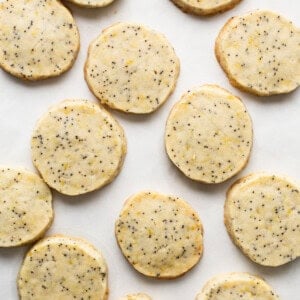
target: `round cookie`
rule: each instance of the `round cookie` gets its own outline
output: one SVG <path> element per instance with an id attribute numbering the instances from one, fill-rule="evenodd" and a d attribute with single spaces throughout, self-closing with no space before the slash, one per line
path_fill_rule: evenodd
<path id="1" fill-rule="evenodd" d="M 244 168 L 248 161 L 252 146 L 252 124 L 251 119 L 242 101 L 225 90 L 215 85 L 203 85 L 184 94 L 179 102 L 175 104 L 168 118 L 166 127 L 165 138 L 166 151 L 171 161 L 188 177 L 194 180 L 206 183 L 220 183 L 232 177 Z"/>
<path id="2" fill-rule="evenodd" d="M 44 239 L 35 245 L 26 255 L 20 270 L 17 283 L 20 299 L 42 300 L 63 299 L 83 299 L 106 300 L 108 295 L 107 268 L 105 261 L 101 253 L 93 246 L 86 241 L 75 238 L 63 236 L 53 236 Z"/>
<path id="3" fill-rule="evenodd" d="M 144 26 L 139 24 L 129 23 L 117 23 L 106 29 L 91 43 L 88 51 L 88 55 L 85 66 L 85 79 L 90 89 L 103 105 L 105 104 L 114 109 L 129 113 L 142 114 L 150 113 L 154 111 L 166 101 L 174 89 L 176 84 L 179 73 L 179 61 L 172 46 L 163 35 Z"/>
<path id="4" fill-rule="evenodd" d="M 146 294 L 142 293 L 137 293 L 139 294 L 131 294 L 124 297 L 122 297 L 118 300 L 152 300 L 152 298 Z"/>
<path id="5" fill-rule="evenodd" d="M 122 166 L 126 151 L 126 141 L 123 130 L 116 120 L 105 110 L 97 105 L 85 100 L 65 100 L 54 106 L 39 120 L 34 130 L 31 142 L 32 158 L 35 165 L 48 185 L 60 192 L 67 195 L 76 195 L 86 193 L 98 189 L 111 182 L 118 174 Z"/>
<path id="6" fill-rule="evenodd" d="M 245 177 L 234 183 L 227 193 L 227 197 L 225 205 L 224 218 L 227 230 L 234 243 L 252 260 L 257 263 L 266 266 L 280 266 L 293 260 L 300 256 L 300 195 L 299 188 L 288 179 L 274 175 L 260 173 L 256 173 Z"/>
<path id="7" fill-rule="evenodd" d="M 66 0 L 80 6 L 90 8 L 104 7 L 107 6 L 113 2 L 115 0 Z"/>
<path id="8" fill-rule="evenodd" d="M 48 187 L 40 177 L 33 173 L 20 169 L 1 167 L 0 172 L 0 247 L 13 247 L 26 244 L 36 240 L 42 236 L 52 223 L 54 215 L 52 204 L 52 196 Z"/>
<path id="9" fill-rule="evenodd" d="M 243 15 L 232 18 L 228 21 L 220 32 L 216 41 L 215 48 L 215 54 L 221 66 L 230 80 L 231 84 L 247 92 L 260 96 L 266 96 L 291 92 L 297 88 L 300 84 L 300 30 L 288 20 L 273 12 L 261 10 L 257 10 Z"/>
<path id="10" fill-rule="evenodd" d="M 211 15 L 225 11 L 226 11 L 232 8 L 240 2 L 242 0 L 188 0 L 170 0 L 176 5 L 185 12 L 198 15 Z"/>
<path id="11" fill-rule="evenodd" d="M 195 210 L 182 199 L 153 192 L 146 192 L 135 194 L 127 200 L 116 222 L 115 229 L 116 238 L 122 252 L 132 266 L 139 272 L 147 276 L 165 279 L 175 278 L 184 274 L 197 264 L 202 255 L 203 249 L 203 227 Z"/>
<path id="12" fill-rule="evenodd" d="M 80 43 L 78 30 L 74 20 L 70 12 L 57 0 L 6 0 L 0 3 L 0 65 L 4 70 L 17 77 L 28 80 L 38 80 L 59 75 L 70 69 L 76 59 Z"/>
<path id="13" fill-rule="evenodd" d="M 229 273 L 216 276 L 207 282 L 201 292 L 197 295 L 195 300 L 231 300 L 235 299 L 250 300 L 279 300 L 279 298 L 273 290 L 265 281 L 260 278 L 256 276 L 251 275 L 247 273 Z"/>

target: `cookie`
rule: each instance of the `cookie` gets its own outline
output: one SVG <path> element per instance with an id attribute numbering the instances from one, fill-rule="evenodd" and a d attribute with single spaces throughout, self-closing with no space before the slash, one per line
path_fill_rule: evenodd
<path id="1" fill-rule="evenodd" d="M 196 300 L 231 300 L 235 299 L 248 300 L 279 300 L 279 298 L 270 286 L 262 279 L 256 276 L 251 275 L 247 273 L 228 273 L 216 276 L 208 281 L 200 293 L 196 296 Z"/>
<path id="2" fill-rule="evenodd" d="M 5 167 L 0 167 L 0 247 L 13 247 L 23 245 L 34 241 L 41 237 L 51 225 L 54 215 L 52 204 L 52 196 L 48 187 L 40 177 L 35 174 L 22 169 L 9 168 Z"/>
<path id="3" fill-rule="evenodd" d="M 152 298 L 146 294 L 142 293 L 137 293 L 139 294 L 131 294 L 121 298 L 118 300 L 152 300 Z"/>
<path id="4" fill-rule="evenodd" d="M 257 10 L 244 15 L 231 18 L 225 25 L 220 32 L 216 41 L 215 48 L 215 53 L 219 62 L 229 79 L 232 85 L 240 89 L 258 96 L 268 96 L 276 94 L 288 93 L 296 89 L 300 84 L 300 30 L 288 20 L 274 12 L 262 10 Z"/>
<path id="5" fill-rule="evenodd" d="M 38 80 L 60 75 L 71 68 L 77 56 L 80 43 L 78 30 L 74 20 L 70 12 L 62 5 L 60 1 L 52 0 L 6 0 L 0 3 L 0 67 L 14 76 L 28 80 Z"/>
<path id="6" fill-rule="evenodd" d="M 85 79 L 90 89 L 99 100 L 103 104 L 107 105 L 112 108 L 128 113 L 143 114 L 151 113 L 160 107 L 168 98 L 174 89 L 176 84 L 179 73 L 179 61 L 172 46 L 163 35 L 144 26 L 139 24 L 129 23 L 117 23 L 106 29 L 91 43 L 88 51 L 88 55 L 85 66 Z"/>
<path id="7" fill-rule="evenodd" d="M 248 161 L 252 146 L 252 124 L 251 119 L 242 101 L 227 91 L 215 85 L 203 85 L 184 94 L 179 102 L 175 104 L 168 118 L 166 127 L 165 138 L 166 151 L 171 161 L 188 177 L 194 180 L 206 183 L 220 183 L 232 177 L 244 168 Z"/>
<path id="8" fill-rule="evenodd" d="M 108 295 L 107 268 L 105 261 L 101 253 L 93 246 L 86 241 L 75 238 L 63 236 L 53 236 L 44 239 L 35 245 L 26 255 L 20 270 L 17 282 L 20 299 L 25 300 L 37 300 L 41 299 L 45 300 L 60 299 L 77 299 L 106 300 Z"/>
<path id="9" fill-rule="evenodd" d="M 232 8 L 240 2 L 242 0 L 199 0 L 171 0 L 172 2 L 185 12 L 198 15 L 211 15 L 225 11 L 226 11 Z"/>
<path id="10" fill-rule="evenodd" d="M 203 249 L 203 231 L 201 222 L 197 214 L 192 207 L 183 200 L 179 198 L 165 195 L 154 192 L 149 192 L 145 191 L 137 194 L 129 198 L 125 204 L 120 214 L 115 226 L 115 232 L 118 243 L 123 254 L 132 266 L 139 272 L 147 276 L 165 279 L 169 279 L 177 277 L 184 274 L 197 264 L 202 255 Z"/>
<path id="11" fill-rule="evenodd" d="M 115 0 L 68 0 L 68 1 L 80 6 L 90 8 L 104 7 L 107 6 L 113 2 Z"/>
<path id="12" fill-rule="evenodd" d="M 245 177 L 234 183 L 227 193 L 224 216 L 226 228 L 233 241 L 242 251 L 246 255 L 253 261 L 261 265 L 274 267 L 282 265 L 296 259 L 300 254 L 300 195 L 299 188 L 289 180 L 283 177 L 262 173 L 257 173 Z"/>
<path id="13" fill-rule="evenodd" d="M 84 100 L 65 100 L 49 109 L 47 113 L 39 120 L 34 130 L 31 142 L 32 158 L 35 165 L 48 185 L 60 192 L 67 195 L 76 195 L 83 194 L 98 189 L 111 182 L 117 175 L 121 169 L 126 152 L 126 141 L 123 130 L 116 120 L 105 110 L 94 103 Z"/>

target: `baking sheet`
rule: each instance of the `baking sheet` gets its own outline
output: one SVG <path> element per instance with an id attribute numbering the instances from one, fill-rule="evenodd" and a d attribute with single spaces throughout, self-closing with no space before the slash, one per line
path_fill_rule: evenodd
<path id="1" fill-rule="evenodd" d="M 102 251 L 107 261 L 109 268 L 110 299 L 114 300 L 127 293 L 143 291 L 152 296 L 154 300 L 173 300 L 192 299 L 210 277 L 222 272 L 245 271 L 261 275 L 270 283 L 283 299 L 296 300 L 300 299 L 300 259 L 279 268 L 268 268 L 258 266 L 245 257 L 231 242 L 223 224 L 223 207 L 226 190 L 231 183 L 239 177 L 255 171 L 269 171 L 290 176 L 300 183 L 300 141 L 299 137 L 300 121 L 300 89 L 290 94 L 278 96 L 260 98 L 243 93 L 231 86 L 215 59 L 213 50 L 214 40 L 223 24 L 232 16 L 258 8 L 270 9 L 280 13 L 300 26 L 300 2 L 296 0 L 283 1 L 275 0 L 245 0 L 234 9 L 216 16 L 203 18 L 184 14 L 168 0 L 118 0 L 112 5 L 103 9 L 82 9 L 66 3 L 71 9 L 79 26 L 81 37 L 81 49 L 75 65 L 69 72 L 57 78 L 34 83 L 23 82 L 0 71 L 0 165 L 21 166 L 34 171 L 31 161 L 29 143 L 32 130 L 37 120 L 47 109 L 50 105 L 67 98 L 83 98 L 96 101 L 95 97 L 89 91 L 83 77 L 83 67 L 86 57 L 88 44 L 106 27 L 117 21 L 131 21 L 143 23 L 165 34 L 173 45 L 181 61 L 181 72 L 176 90 L 166 104 L 154 114 L 147 116 L 135 116 L 112 112 L 125 129 L 128 142 L 128 152 L 122 172 L 113 183 L 101 190 L 80 197 L 67 197 L 54 192 L 55 221 L 48 234 L 60 233 L 86 238 Z M 183 176 L 169 161 L 165 153 L 163 137 L 166 119 L 172 106 L 187 89 L 204 83 L 217 83 L 243 99 L 252 117 L 254 125 L 254 146 L 250 161 L 245 170 L 233 179 L 222 184 L 209 186 L 191 181 Z M 205 230 L 204 243 L 205 249 L 203 258 L 195 268 L 183 277 L 169 281 L 150 279 L 138 274 L 126 261 L 119 250 L 114 235 L 114 223 L 126 198 L 132 194 L 145 189 L 151 189 L 164 193 L 182 197 L 196 209 L 202 220 Z M 15 281 L 24 254 L 28 247 L 21 247 L 14 249 L 0 249 L 0 300 L 18 299 Z"/>

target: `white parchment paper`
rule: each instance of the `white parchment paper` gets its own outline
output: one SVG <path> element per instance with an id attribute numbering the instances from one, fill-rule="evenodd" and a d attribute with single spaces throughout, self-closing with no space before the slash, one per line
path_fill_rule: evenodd
<path id="1" fill-rule="evenodd" d="M 97 36 L 101 30 L 115 22 L 122 21 L 131 21 L 143 23 L 165 34 L 173 45 L 181 61 L 181 72 L 176 90 L 166 104 L 154 114 L 147 116 L 134 116 L 112 112 L 124 127 L 128 142 L 128 152 L 122 172 L 113 183 L 101 190 L 79 197 L 66 197 L 54 192 L 55 221 L 48 234 L 59 233 L 86 238 L 103 252 L 109 267 L 110 299 L 115 300 L 127 293 L 142 291 L 152 296 L 154 300 L 173 300 L 192 299 L 210 277 L 222 272 L 245 271 L 263 276 L 285 300 L 300 300 L 300 259 L 279 268 L 268 268 L 258 266 L 245 257 L 231 242 L 223 224 L 223 207 L 226 191 L 230 184 L 239 177 L 255 171 L 269 171 L 290 176 L 300 183 L 300 89 L 290 94 L 279 96 L 259 98 L 242 92 L 232 87 L 216 61 L 213 50 L 215 38 L 223 25 L 231 16 L 239 14 L 258 8 L 270 9 L 279 12 L 300 26 L 300 0 L 281 1 L 277 0 L 244 0 L 234 9 L 216 16 L 203 18 L 184 14 L 168 0 L 116 0 L 113 5 L 102 9 L 85 9 L 76 7 L 68 3 L 79 26 L 81 37 L 81 48 L 77 61 L 72 69 L 61 77 L 34 83 L 21 82 L 0 70 L 0 165 L 21 166 L 34 171 L 30 155 L 30 136 L 37 119 L 45 112 L 50 105 L 67 98 L 83 98 L 97 101 L 88 89 L 83 76 L 83 68 L 89 42 Z M 252 117 L 254 125 L 254 146 L 249 164 L 241 174 L 223 184 L 208 186 L 194 182 L 184 177 L 169 161 L 165 153 L 163 137 L 166 119 L 172 106 L 187 89 L 206 83 L 217 83 L 243 99 Z M 205 250 L 203 258 L 195 268 L 183 277 L 170 281 L 161 281 L 150 279 L 138 274 L 126 261 L 118 248 L 114 235 L 114 223 L 125 200 L 129 195 L 144 189 L 152 189 L 164 193 L 182 197 L 196 209 L 203 221 L 205 232 Z M 28 247 L 22 247 L 14 249 L 0 249 L 0 300 L 13 300 L 18 299 L 15 281 L 24 254 Z"/>

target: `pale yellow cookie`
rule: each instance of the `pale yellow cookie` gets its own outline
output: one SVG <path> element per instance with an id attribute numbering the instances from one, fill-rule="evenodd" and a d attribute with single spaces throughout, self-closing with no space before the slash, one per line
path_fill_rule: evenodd
<path id="1" fill-rule="evenodd" d="M 240 2 L 242 0 L 170 0 L 172 1 L 180 8 L 185 12 L 194 14 L 199 15 L 210 15 L 226 11 L 232 8 Z"/>
<path id="2" fill-rule="evenodd" d="M 209 280 L 204 287 L 200 293 L 196 296 L 196 300 L 262 300 L 279 300 L 279 298 L 272 288 L 262 279 L 256 276 L 251 275 L 247 273 L 228 273 L 224 274 L 218 275 Z"/>
<path id="3" fill-rule="evenodd" d="M 118 300 L 152 300 L 152 298 L 146 294 L 142 293 L 137 293 L 139 294 L 133 294 L 127 295 L 124 297 L 122 297 Z"/>
<path id="4" fill-rule="evenodd" d="M 108 294 L 107 267 L 104 259 L 101 253 L 93 246 L 86 241 L 81 239 L 63 236 L 53 236 L 44 239 L 35 245 L 26 255 L 20 270 L 17 283 L 20 299 L 27 300 L 79 299 L 106 300 Z"/>
<path id="5" fill-rule="evenodd" d="M 150 113 L 154 111 L 166 101 L 174 89 L 176 84 L 179 73 L 179 61 L 172 46 L 163 35 L 146 27 L 143 25 L 131 23 L 117 23 L 106 29 L 90 44 L 88 55 L 85 66 L 85 79 L 90 89 L 103 105 L 104 103 L 114 109 L 130 113 L 143 114 Z"/>
<path id="6" fill-rule="evenodd" d="M 22 169 L 9 168 L 5 167 L 0 167 L 0 247 L 11 247 L 18 246 L 29 243 L 36 240 L 41 237 L 50 226 L 52 222 L 54 214 L 52 206 L 52 196 L 48 187 L 40 177 L 35 174 Z"/>
<path id="7" fill-rule="evenodd" d="M 250 259 L 259 264 L 273 267 L 282 265 L 296 259 L 300 254 L 300 195 L 299 188 L 289 180 L 283 177 L 262 173 L 252 174 L 239 180 L 228 190 L 224 213 L 225 225 L 230 236 L 234 242 Z"/>
<path id="8" fill-rule="evenodd" d="M 256 95 L 263 96 L 286 93 L 293 91 L 300 85 L 300 30 L 288 20 L 274 12 L 262 10 L 257 10 L 244 15 L 231 18 L 225 25 L 220 32 L 215 45 L 215 50 L 216 56 L 221 66 L 230 80 L 231 84 L 243 90 Z"/>
<path id="9" fill-rule="evenodd" d="M 32 156 L 34 164 L 48 185 L 64 194 L 71 195 L 76 195 L 86 193 L 100 188 L 109 183 L 117 176 L 121 169 L 126 152 L 126 141 L 123 130 L 116 120 L 106 110 L 91 102 L 84 100 L 65 100 L 49 109 L 47 113 L 39 120 L 34 130 L 31 142 Z"/>
<path id="10" fill-rule="evenodd" d="M 140 192 L 127 200 L 120 214 L 115 226 L 115 232 L 117 240 L 123 254 L 132 266 L 138 271 L 146 276 L 160 278 L 174 278 L 184 274 L 197 264 L 202 255 L 203 249 L 203 231 L 201 222 L 197 214 L 192 207 L 183 200 L 179 198 L 165 195 L 154 192 Z"/>
<path id="11" fill-rule="evenodd" d="M 109 5 L 115 0 L 66 0 L 80 6 L 90 8 L 104 7 Z"/>
<path id="12" fill-rule="evenodd" d="M 78 30 L 74 20 L 70 12 L 57 0 L 5 0 L 0 3 L 0 65 L 4 70 L 17 77 L 28 80 L 38 80 L 59 75 L 70 69 L 76 59 L 80 43 Z"/>
<path id="13" fill-rule="evenodd" d="M 194 180 L 206 183 L 220 183 L 232 177 L 244 168 L 248 161 L 252 145 L 252 124 L 251 119 L 242 101 L 237 97 L 225 90 L 215 85 L 203 85 L 184 94 L 179 102 L 175 104 L 168 118 L 166 127 L 165 138 L 165 142 L 167 153 L 172 162 L 188 177 Z"/>

